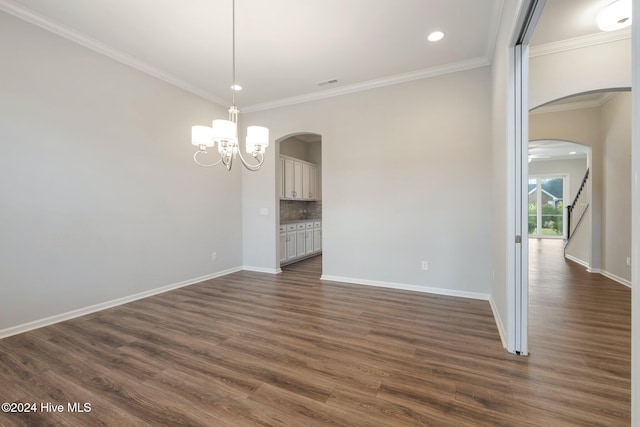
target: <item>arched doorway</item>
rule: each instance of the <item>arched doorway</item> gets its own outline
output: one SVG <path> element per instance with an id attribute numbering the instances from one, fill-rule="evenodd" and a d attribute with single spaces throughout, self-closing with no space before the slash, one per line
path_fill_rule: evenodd
<path id="1" fill-rule="evenodd" d="M 564 237 L 571 237 L 565 251 L 566 257 L 584 266 L 590 271 L 607 275 L 609 268 L 615 280 L 622 278 L 622 283 L 630 283 L 630 273 L 623 264 L 630 255 L 631 246 L 630 237 L 631 208 L 630 204 L 631 180 L 631 103 L 630 88 L 611 88 L 580 93 L 553 101 L 531 110 L 529 117 L 529 137 L 534 141 L 528 146 L 530 158 L 529 169 L 539 170 L 538 164 L 544 163 L 544 157 L 558 154 L 563 157 L 586 155 L 587 179 L 584 190 L 580 194 L 580 205 L 586 210 L 571 220 L 571 228 Z M 572 205 L 582 183 L 583 177 L 577 183 L 572 176 L 571 192 L 565 206 Z M 582 145 L 566 146 L 557 140 L 578 142 Z M 585 152 L 585 146 L 590 147 L 589 151 Z"/>
<path id="2" fill-rule="evenodd" d="M 528 151 L 529 177 L 528 192 L 528 226 L 529 238 L 554 238 L 567 240 L 574 231 L 578 222 L 570 214 L 578 211 L 566 209 L 572 205 L 578 193 L 589 200 L 588 172 L 591 155 L 591 147 L 571 141 L 552 139 L 529 140 Z M 580 213 L 587 214 L 588 210 Z"/>
<path id="3" fill-rule="evenodd" d="M 277 202 L 279 235 L 278 244 L 276 251 L 280 267 L 289 265 L 321 255 L 322 249 L 322 138 L 319 134 L 307 132 L 302 132 L 288 135 L 277 140 L 278 156 L 276 167 L 278 204 Z"/>

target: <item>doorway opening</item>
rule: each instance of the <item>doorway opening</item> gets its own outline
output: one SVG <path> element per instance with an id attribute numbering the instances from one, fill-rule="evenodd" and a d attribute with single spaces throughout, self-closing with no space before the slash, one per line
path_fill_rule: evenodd
<path id="1" fill-rule="evenodd" d="M 321 265 L 322 241 L 322 135 L 312 133 L 298 133 L 279 139 L 279 158 L 277 164 L 277 192 L 279 200 L 277 204 L 279 223 L 279 237 L 277 251 L 280 267 L 288 266 L 312 258 L 317 258 L 315 263 Z"/>

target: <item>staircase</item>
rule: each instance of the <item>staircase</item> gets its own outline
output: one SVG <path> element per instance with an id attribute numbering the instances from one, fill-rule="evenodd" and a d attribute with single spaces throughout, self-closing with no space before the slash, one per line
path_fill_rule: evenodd
<path id="1" fill-rule="evenodd" d="M 569 243 L 571 238 L 583 220 L 590 204 L 589 191 L 587 191 L 587 187 L 589 180 L 589 169 L 587 169 L 577 193 L 571 204 L 567 208 L 567 232 L 565 248 Z"/>

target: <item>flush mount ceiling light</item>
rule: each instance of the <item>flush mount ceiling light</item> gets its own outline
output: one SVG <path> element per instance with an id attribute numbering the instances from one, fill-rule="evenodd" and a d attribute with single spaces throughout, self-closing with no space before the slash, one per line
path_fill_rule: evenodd
<path id="1" fill-rule="evenodd" d="M 431 33 L 430 33 L 427 38 L 428 41 L 433 42 L 439 41 L 443 39 L 445 35 L 443 32 L 439 31 L 435 31 Z"/>
<path id="2" fill-rule="evenodd" d="M 632 0 L 617 0 L 610 4 L 598 13 L 596 20 L 598 27 L 603 31 L 612 31 L 621 29 L 630 26 L 632 22 Z"/>
<path id="3" fill-rule="evenodd" d="M 257 162 L 256 164 L 250 164 L 244 158 L 239 147 L 237 124 L 239 111 L 235 102 L 235 92 L 243 89 L 236 83 L 235 38 L 235 0 L 232 0 L 232 84 L 232 106 L 228 108 L 229 116 L 228 120 L 213 120 L 212 127 L 204 126 L 192 126 L 192 144 L 198 147 L 198 151 L 193 156 L 194 160 L 199 166 L 212 167 L 222 163 L 227 169 L 231 170 L 234 158 L 239 157 L 242 163 L 248 170 L 255 171 L 261 167 L 264 161 L 264 153 L 269 144 L 269 129 L 261 126 L 251 126 L 247 127 L 246 146 L 246 152 L 252 155 Z M 211 164 L 201 163 L 198 159 L 198 155 L 207 154 L 207 147 L 214 147 L 217 142 L 220 160 Z"/>

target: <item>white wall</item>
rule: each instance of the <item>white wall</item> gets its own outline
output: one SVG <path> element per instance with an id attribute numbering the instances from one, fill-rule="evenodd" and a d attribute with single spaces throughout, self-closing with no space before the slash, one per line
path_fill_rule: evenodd
<path id="1" fill-rule="evenodd" d="M 199 168 L 192 160 L 194 149 L 190 144 L 190 125 L 209 123 L 212 118 L 226 116 L 224 109 L 0 11 L 0 93 L 0 331 L 51 316 L 208 275 L 241 265 L 241 173 Z M 219 259 L 213 263 L 210 255 L 216 249 Z"/>
<path id="2" fill-rule="evenodd" d="M 604 89 L 619 88 L 629 88 L 631 81 L 631 43 L 630 38 L 618 41 L 534 57 L 530 58 L 530 85 L 529 107 L 534 108 L 557 99 L 580 93 Z"/>
<path id="3" fill-rule="evenodd" d="M 601 107 L 601 138 L 603 145 L 603 171 L 604 175 L 603 190 L 602 267 L 605 274 L 611 275 L 615 278 L 629 284 L 631 280 L 631 268 L 626 263 L 627 257 L 631 256 L 631 109 L 631 92 L 624 92 L 617 95 Z"/>
<path id="4" fill-rule="evenodd" d="M 490 115 L 489 68 L 483 68 L 282 108 L 248 114 L 248 120 L 269 126 L 273 140 L 299 131 L 322 134 L 323 202 L 323 275 L 352 280 L 367 281 L 486 294 L 490 293 L 492 232 L 491 228 Z M 275 153 L 270 151 L 267 170 L 258 178 L 247 173 L 244 182 L 245 265 L 273 270 L 276 264 L 276 222 L 257 215 L 259 207 L 273 208 L 275 204 Z M 429 271 L 421 271 L 421 260 L 429 260 Z"/>

